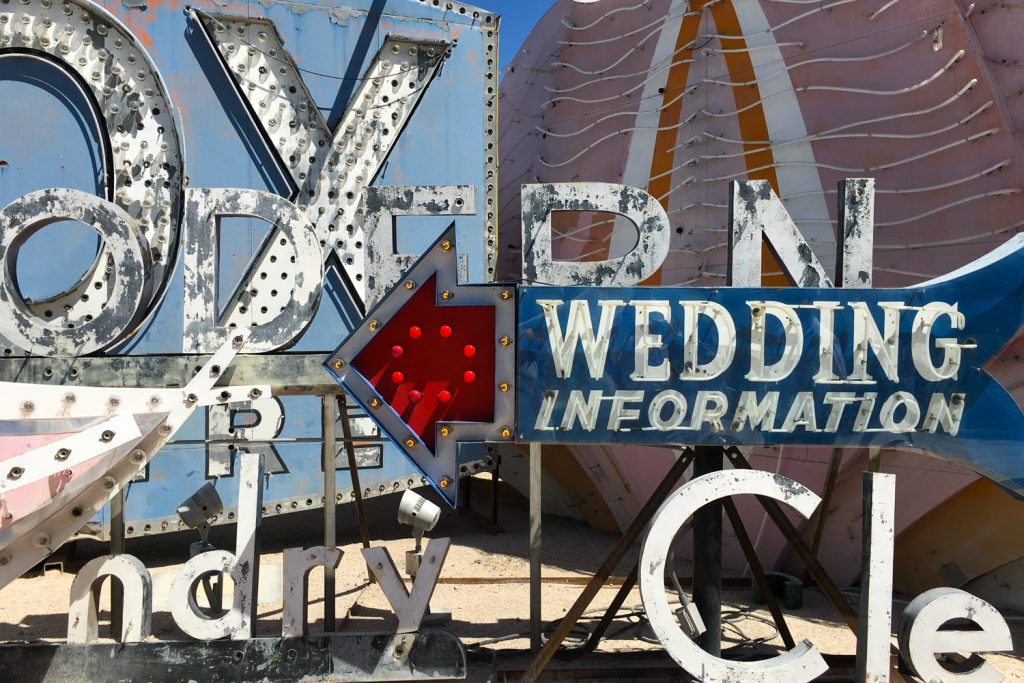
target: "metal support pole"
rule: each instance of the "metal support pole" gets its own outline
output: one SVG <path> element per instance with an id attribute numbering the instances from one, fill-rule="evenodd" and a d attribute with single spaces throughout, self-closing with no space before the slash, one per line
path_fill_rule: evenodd
<path id="1" fill-rule="evenodd" d="M 765 597 L 766 602 L 780 635 L 787 649 L 795 648 L 795 642 L 782 613 L 777 598 L 768 582 L 762 566 L 732 498 L 727 498 L 722 501 L 724 509 L 739 543 L 746 557 L 747 561 L 761 594 Z"/>
<path id="2" fill-rule="evenodd" d="M 685 451 L 678 459 L 615 545 L 575 602 L 560 622 L 550 637 L 533 659 L 523 678 L 524 683 L 533 683 L 539 678 L 556 651 L 625 555 L 646 528 L 661 504 L 674 489 L 676 484 L 692 461 L 694 456 L 691 451 Z"/>
<path id="3" fill-rule="evenodd" d="M 124 510 L 126 499 L 126 489 L 122 487 L 110 502 L 110 555 L 124 554 L 125 550 L 125 529 Z M 110 621 L 112 638 L 116 641 L 120 642 L 123 629 L 124 599 L 122 586 L 120 582 L 110 578 L 110 594 L 111 614 Z"/>
<path id="4" fill-rule="evenodd" d="M 720 656 L 721 652 L 722 518 L 723 507 L 721 501 L 715 501 L 706 504 L 694 513 L 693 530 L 693 601 L 705 624 L 706 630 L 699 638 L 700 648 L 714 656 Z M 697 446 L 694 461 L 694 477 L 722 470 L 723 462 L 723 449 L 716 446 Z"/>
<path id="5" fill-rule="evenodd" d="M 338 396 L 338 402 L 348 464 L 350 472 L 361 542 L 364 548 L 370 548 L 368 528 L 363 501 L 363 493 L 360 481 L 351 430 L 346 396 L 343 394 Z M 370 572 L 370 580 L 373 581 L 373 576 Z"/>
<path id="6" fill-rule="evenodd" d="M 496 455 L 494 468 L 491 473 L 491 489 L 492 487 L 490 529 L 491 533 L 499 533 L 505 531 L 498 525 L 499 513 L 500 466 L 500 455 Z"/>
<path id="7" fill-rule="evenodd" d="M 542 611 L 541 606 L 541 525 L 542 517 L 541 494 L 541 444 L 531 443 L 529 449 L 529 521 L 530 567 L 530 630 L 531 652 L 538 653 L 541 647 Z"/>
<path id="8" fill-rule="evenodd" d="M 334 396 L 326 395 L 322 397 L 322 448 L 324 499 L 323 509 L 324 519 L 324 536 L 323 545 L 328 548 L 336 547 L 336 505 L 337 501 L 336 484 L 336 423 L 338 415 L 337 403 Z M 332 632 L 336 631 L 335 599 L 336 595 L 336 583 L 335 568 L 329 563 L 324 565 L 324 632 Z"/>

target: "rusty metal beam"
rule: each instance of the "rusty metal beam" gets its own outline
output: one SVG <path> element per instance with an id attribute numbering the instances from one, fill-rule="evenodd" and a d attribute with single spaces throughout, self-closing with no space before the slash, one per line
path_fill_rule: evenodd
<path id="1" fill-rule="evenodd" d="M 623 582 L 609 606 L 587 640 L 583 648 L 584 653 L 591 653 L 596 649 L 608 628 L 637 582 L 639 564 L 634 564 L 630 573 Z"/>
<path id="2" fill-rule="evenodd" d="M 777 597 L 771 587 L 751 541 L 733 500 L 729 498 L 724 500 L 722 504 L 734 532 L 747 560 L 755 580 L 761 593 L 765 598 L 769 610 L 785 646 L 789 649 L 795 648 L 795 642 L 779 606 Z"/>
<path id="3" fill-rule="evenodd" d="M 197 370 L 211 358 L 210 354 L 176 354 L 170 355 L 65 358 L 13 357 L 0 359 L 0 381 L 24 382 L 37 384 L 118 387 L 183 387 Z M 344 391 L 330 376 L 323 365 L 328 353 L 280 353 L 275 355 L 239 354 L 224 371 L 216 386 L 259 384 L 270 385 L 275 396 L 340 394 Z"/>
<path id="4" fill-rule="evenodd" d="M 550 661 L 556 651 L 630 548 L 643 532 L 661 504 L 672 490 L 694 458 L 692 450 L 687 449 L 680 456 L 615 545 L 545 644 L 532 660 L 523 678 L 524 683 L 535 683 Z"/>
<path id="5" fill-rule="evenodd" d="M 827 572 L 804 541 L 777 502 L 768 498 L 757 496 L 759 501 L 769 517 L 780 531 L 797 554 L 826 597 L 833 605 L 849 628 L 856 633 L 858 620 L 857 611 L 849 604 Z M 725 453 L 735 467 L 749 470 L 753 469 L 738 448 L 728 448 Z"/>
<path id="6" fill-rule="evenodd" d="M 837 481 L 842 458 L 842 448 L 833 448 L 821 501 L 814 520 L 815 524 L 810 551 L 817 557 L 823 535 L 824 530 L 829 513 L 830 503 Z M 809 571 L 805 570 L 803 580 L 805 585 L 811 581 Z"/>
<path id="7" fill-rule="evenodd" d="M 370 544 L 367 521 L 363 501 L 362 489 L 359 479 L 359 475 L 349 419 L 349 414 L 346 396 L 342 394 L 337 399 L 345 446 L 351 479 L 360 537 L 363 548 L 369 548 Z M 373 572 L 367 567 L 369 581 L 374 582 Z"/>

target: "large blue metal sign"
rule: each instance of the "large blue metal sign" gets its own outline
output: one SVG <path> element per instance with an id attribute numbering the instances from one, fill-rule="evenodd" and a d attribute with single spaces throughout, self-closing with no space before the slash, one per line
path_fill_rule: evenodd
<path id="1" fill-rule="evenodd" d="M 403 270 L 400 259 L 419 253 L 454 220 L 465 248 L 470 279 L 491 280 L 496 265 L 494 208 L 497 58 L 497 17 L 458 2 L 352 0 L 248 3 L 201 0 L 191 3 L 28 0 L 0 6 L 0 116 L 13 134 L 0 136 L 0 230 L 13 242 L 2 254 L 0 352 L 4 379 L 53 384 L 119 384 L 120 375 L 96 370 L 115 366 L 78 360 L 85 356 L 121 356 L 141 370 L 140 386 L 176 386 L 190 377 L 172 362 L 183 354 L 212 353 L 236 326 L 255 330 L 241 357 L 287 350 L 314 359 L 315 374 L 289 378 L 298 386 L 330 381 L 319 362 Z M 239 409 L 200 410 L 127 493 L 128 536 L 178 529 L 177 504 L 207 481 L 234 477 L 237 450 L 258 450 L 269 455 L 266 515 L 317 507 L 322 493 L 320 397 L 276 391 Z M 420 475 L 360 412 L 350 414 L 365 495 L 375 495 L 421 484 Z M 442 185 L 452 201 L 396 207 L 373 194 L 395 186 Z M 47 213 L 54 205 L 80 207 L 86 194 L 103 203 L 112 219 L 74 223 L 77 215 Z M 344 464 L 337 474 L 337 490 L 347 498 L 353 484 Z M 228 511 L 234 510 L 234 484 L 221 487 Z M 116 250 L 121 233 L 131 237 L 126 248 Z"/>
<path id="2" fill-rule="evenodd" d="M 920 448 L 960 462 L 1019 493 L 1024 489 L 1024 460 L 1019 453 L 1024 417 L 1011 396 L 982 368 L 1018 331 L 1024 318 L 1024 239 L 1016 237 L 986 257 L 950 275 L 908 289 L 870 290 L 775 288 L 651 288 L 525 287 L 519 293 L 517 402 L 519 440 L 538 442 L 760 445 L 799 443 Z"/>

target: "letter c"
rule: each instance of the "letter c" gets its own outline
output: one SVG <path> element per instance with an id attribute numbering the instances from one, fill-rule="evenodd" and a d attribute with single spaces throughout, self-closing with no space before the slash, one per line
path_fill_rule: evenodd
<path id="1" fill-rule="evenodd" d="M 670 546 L 682 523 L 703 506 L 715 500 L 741 494 L 750 494 L 769 497 L 791 506 L 805 518 L 809 518 L 820 502 L 819 497 L 798 482 L 766 472 L 746 470 L 731 470 L 711 473 L 694 479 L 673 493 L 661 506 L 643 544 L 639 566 L 641 598 L 652 627 L 665 649 L 679 665 L 692 675 L 706 681 L 746 680 L 775 681 L 782 683 L 807 683 L 827 671 L 827 664 L 811 643 L 805 639 L 790 651 L 771 659 L 755 662 L 732 662 L 706 653 L 683 632 L 666 596 L 664 577 Z"/>

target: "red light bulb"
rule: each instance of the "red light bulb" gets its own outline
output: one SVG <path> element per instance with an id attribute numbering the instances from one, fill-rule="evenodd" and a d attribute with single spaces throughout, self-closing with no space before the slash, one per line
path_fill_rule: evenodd
<path id="1" fill-rule="evenodd" d="M 411 403 L 418 403 L 422 398 L 422 393 L 417 390 L 413 390 L 408 393 L 408 398 Z"/>
<path id="2" fill-rule="evenodd" d="M 391 349 L 391 353 L 392 357 L 397 358 L 401 358 L 404 354 L 404 350 L 402 346 L 398 345 L 394 345 Z"/>
<path id="3" fill-rule="evenodd" d="M 447 325 L 441 325 L 439 332 L 441 337 L 446 338 L 450 337 L 452 334 L 452 328 Z"/>
<path id="4" fill-rule="evenodd" d="M 404 380 L 404 375 L 401 371 L 396 371 L 391 374 L 391 379 L 393 383 L 398 384 L 402 383 Z"/>
<path id="5" fill-rule="evenodd" d="M 473 370 L 468 370 L 463 373 L 463 378 L 466 383 L 472 383 L 476 378 L 476 374 Z"/>
<path id="6" fill-rule="evenodd" d="M 452 396 L 451 392 L 447 390 L 441 390 L 438 395 L 438 400 L 442 403 L 447 403 L 451 400 Z"/>
<path id="7" fill-rule="evenodd" d="M 409 337 L 413 339 L 417 339 L 421 336 L 422 332 L 421 328 L 417 326 L 411 326 L 408 331 Z"/>
<path id="8" fill-rule="evenodd" d="M 476 348 L 472 345 L 466 345 L 463 350 L 463 353 L 465 357 L 469 358 L 473 357 L 476 353 Z"/>

